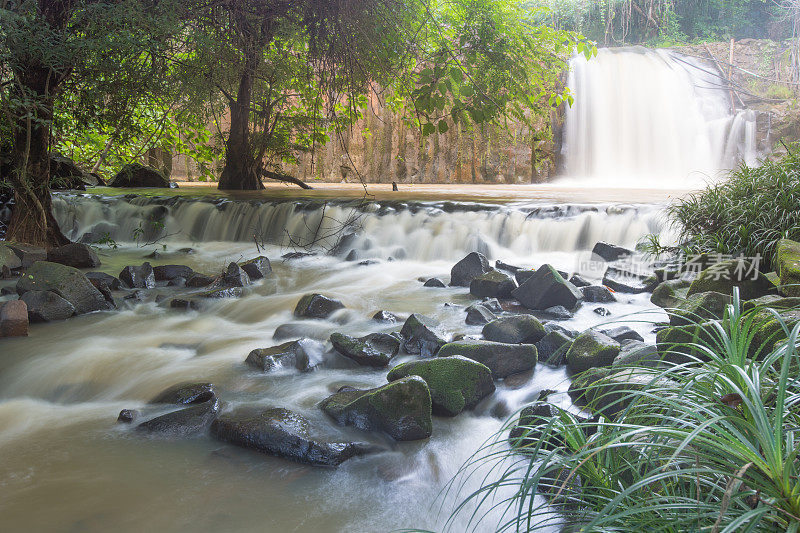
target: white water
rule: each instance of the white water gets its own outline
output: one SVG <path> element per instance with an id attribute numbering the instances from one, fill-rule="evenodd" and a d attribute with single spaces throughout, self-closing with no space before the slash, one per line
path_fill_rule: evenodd
<path id="1" fill-rule="evenodd" d="M 600 49 L 597 57 L 587 61 L 582 55 L 571 60 L 567 86 L 574 92 L 575 104 L 567 109 L 562 149 L 567 180 L 573 183 L 589 182 L 596 186 L 672 187 L 697 186 L 715 178 L 719 170 L 732 168 L 741 162 L 756 164 L 758 155 L 755 144 L 755 113 L 748 109 L 732 113 L 729 92 L 720 88 L 721 80 L 713 74 L 715 68 L 694 58 L 663 50 L 656 51 L 638 48 Z"/>

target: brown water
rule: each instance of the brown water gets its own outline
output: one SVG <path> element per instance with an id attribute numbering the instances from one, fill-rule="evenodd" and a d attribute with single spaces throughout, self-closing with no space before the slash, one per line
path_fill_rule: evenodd
<path id="1" fill-rule="evenodd" d="M 376 386 L 386 382 L 385 372 L 360 368 L 334 353 L 320 354 L 324 367 L 305 375 L 287 369 L 267 374 L 253 371 L 243 363 L 251 349 L 278 344 L 271 338 L 277 326 L 292 321 L 291 311 L 302 294 L 319 291 L 342 300 L 348 309 L 328 320 L 302 322 L 305 333 L 325 340 L 334 330 L 356 335 L 399 329 L 399 325 L 380 325 L 368 319 L 379 308 L 400 314 L 423 313 L 439 319 L 443 335 L 480 334 L 480 326 L 465 326 L 462 306 L 473 302 L 464 288 L 427 289 L 416 278 L 438 276 L 447 279 L 453 262 L 475 248 L 497 259 L 532 267 L 546 262 L 574 271 L 588 242 L 602 238 L 631 246 L 647 231 L 660 228 L 654 207 L 616 209 L 613 200 L 591 211 L 568 210 L 557 216 L 523 209 L 526 199 L 515 196 L 515 205 L 492 210 L 446 212 L 436 207 L 372 209 L 363 218 L 351 247 L 380 263 L 362 266 L 338 256 L 317 256 L 287 263 L 277 258 L 288 249 L 279 242 L 267 245 L 266 254 L 273 260 L 274 276 L 253 285 L 243 298 L 216 302 L 201 312 L 182 313 L 167 310 L 153 302 L 123 303 L 119 311 L 96 313 L 57 323 L 33 326 L 29 339 L 0 340 L 0 519 L 4 531 L 104 532 L 109 531 L 383 531 L 410 527 L 442 529 L 454 501 L 480 486 L 481 475 L 465 481 L 462 488 L 446 498 L 440 492 L 479 447 L 501 429 L 506 419 L 495 414 L 512 412 L 545 388 L 559 391 L 554 400 L 569 408 L 566 372 L 539 365 L 529 382 L 517 388 L 498 383 L 498 391 L 474 410 L 452 419 L 436 418 L 431 440 L 397 444 L 386 438 L 335 426 L 316 405 L 341 385 Z M 365 439 L 386 448 L 383 453 L 349 461 L 337 469 L 314 468 L 221 444 L 206 436 L 177 440 L 143 437 L 114 422 L 121 408 L 140 408 L 162 389 L 183 381 L 212 381 L 226 409 L 243 404 L 286 407 L 307 416 L 318 430 L 341 439 Z M 139 264 L 154 248 L 164 255 L 152 264 L 184 263 L 202 272 L 218 272 L 229 262 L 258 255 L 255 245 L 238 228 L 252 223 L 293 227 L 301 234 L 316 210 L 298 211 L 294 204 L 229 202 L 224 209 L 189 200 L 169 204 L 164 229 L 170 236 L 157 245 L 141 247 L 126 237 L 160 200 L 70 197 L 57 204 L 57 215 L 74 239 L 107 220 L 119 248 L 101 247 L 102 269 L 116 275 L 125 264 Z M 652 339 L 650 328 L 625 314 L 653 309 L 645 294 L 607 305 L 613 316 L 603 319 L 585 305 L 567 325 L 577 331 L 614 318 Z M 468 528 L 465 516 L 451 526 L 455 532 Z M 493 204 L 502 197 L 470 196 Z M 539 197 L 529 208 L 554 203 Z M 197 251 L 190 256 L 177 251 L 188 245 Z M 476 529 L 491 531 L 491 518 Z M 392 364 L 411 359 L 401 355 Z"/>

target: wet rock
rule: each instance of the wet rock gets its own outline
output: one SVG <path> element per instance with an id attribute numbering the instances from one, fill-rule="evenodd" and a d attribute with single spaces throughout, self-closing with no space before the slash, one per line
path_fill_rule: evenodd
<path id="1" fill-rule="evenodd" d="M 366 443 L 350 442 L 326 442 L 312 438 L 309 433 L 310 423 L 305 417 L 283 408 L 272 408 L 259 411 L 252 408 L 241 408 L 233 412 L 221 415 L 211 426 L 211 434 L 221 441 L 306 464 L 321 466 L 337 466 L 349 459 L 375 451 L 375 447 Z"/>
<path id="2" fill-rule="evenodd" d="M 423 286 L 425 287 L 434 288 L 445 288 L 446 286 L 444 282 L 441 279 L 437 278 L 431 278 L 427 280 L 426 280 Z"/>
<path id="3" fill-rule="evenodd" d="M 178 278 L 182 278 L 185 280 L 189 280 L 195 275 L 193 269 L 184 265 L 163 265 L 159 266 L 153 267 L 154 276 L 156 281 L 170 281 Z"/>
<path id="4" fill-rule="evenodd" d="M 47 258 L 48 261 L 77 268 L 93 268 L 99 266 L 101 263 L 95 251 L 89 245 L 78 243 L 71 243 L 66 245 L 54 248 L 48 251 Z"/>
<path id="5" fill-rule="evenodd" d="M 315 354 L 323 352 L 323 347 L 319 342 L 304 338 L 268 348 L 252 350 L 245 361 L 248 365 L 263 371 L 270 371 L 280 367 L 293 367 L 303 372 L 308 371 L 312 368 L 311 362 Z"/>
<path id="6" fill-rule="evenodd" d="M 69 302 L 75 309 L 75 314 L 82 314 L 94 311 L 110 309 L 103 295 L 89 280 L 81 271 L 76 268 L 49 262 L 41 261 L 31 266 L 17 282 L 17 292 L 21 295 L 32 290 L 53 292 Z"/>
<path id="7" fill-rule="evenodd" d="M 769 307 L 777 310 L 786 309 L 800 308 L 800 297 L 785 297 L 777 295 L 768 295 L 755 299 L 746 301 L 742 303 L 742 310 L 745 312 L 758 307 Z"/>
<path id="8" fill-rule="evenodd" d="M 622 247 L 601 241 L 594 246 L 592 253 L 597 256 L 608 262 L 613 262 L 626 257 L 633 255 L 633 251 L 626 249 Z"/>
<path id="9" fill-rule="evenodd" d="M 250 284 L 250 279 L 246 272 L 235 262 L 231 262 L 228 266 L 220 281 L 224 287 L 244 287 Z"/>
<path id="10" fill-rule="evenodd" d="M 18 257 L 22 264 L 22 268 L 28 268 L 38 261 L 47 261 L 47 251 L 43 248 L 26 244 L 12 243 L 0 243 L 0 245 L 12 250 Z"/>
<path id="11" fill-rule="evenodd" d="M 161 415 L 141 423 L 135 427 L 137 431 L 171 437 L 182 437 L 204 432 L 209 428 L 216 417 L 221 403 L 216 397 L 206 402 L 193 404 L 189 407 Z"/>
<path id="12" fill-rule="evenodd" d="M 473 278 L 470 284 L 470 293 L 474 296 L 480 298 L 510 298 L 512 291 L 517 288 L 517 283 L 513 278 L 497 270 L 490 270 L 489 272 Z"/>
<path id="13" fill-rule="evenodd" d="M 573 285 L 564 279 L 552 266 L 545 264 L 536 271 L 534 275 L 512 292 L 513 296 L 527 308 L 535 310 L 542 310 L 559 305 L 569 309 L 575 308 L 582 296 L 579 290 Z"/>
<path id="14" fill-rule="evenodd" d="M 486 257 L 482 254 L 478 252 L 472 252 L 465 257 L 453 266 L 451 270 L 451 276 L 450 285 L 455 286 L 461 286 L 468 287 L 473 279 L 490 271 L 491 268 Z"/>
<path id="15" fill-rule="evenodd" d="M 181 277 L 177 277 L 170 280 L 167 284 L 168 287 L 172 287 L 181 288 L 186 286 L 187 281 L 185 278 Z"/>
<path id="16" fill-rule="evenodd" d="M 493 393 L 495 389 L 490 369 L 484 365 L 469 359 L 459 356 L 454 356 L 427 360 L 414 361 L 398 365 L 388 373 L 387 378 L 390 382 L 410 376 L 419 376 L 427 383 L 431 396 L 433 414 L 441 416 L 455 416 L 465 410 L 471 410 L 484 398 Z"/>
<path id="17" fill-rule="evenodd" d="M 271 264 L 268 258 L 263 256 L 259 256 L 239 264 L 242 270 L 248 275 L 250 280 L 257 280 L 265 278 L 272 273 L 272 269 Z"/>
<path id="18" fill-rule="evenodd" d="M 338 300 L 324 296 L 325 295 L 315 293 L 303 296 L 298 303 L 294 311 L 294 316 L 302 318 L 324 319 L 328 317 L 336 311 L 346 307 Z"/>
<path id="19" fill-rule="evenodd" d="M 0 242 L 0 272 L 4 269 L 15 270 L 22 268 L 22 261 L 12 249 L 4 244 Z"/>
<path id="20" fill-rule="evenodd" d="M 545 317 L 555 320 L 569 320 L 573 318 L 573 314 L 569 310 L 562 306 L 558 305 L 546 309 L 541 312 Z"/>
<path id="21" fill-rule="evenodd" d="M 497 318 L 496 315 L 483 305 L 481 304 L 474 304 L 467 307 L 465 323 L 468 325 L 483 325 Z"/>
<path id="22" fill-rule="evenodd" d="M 612 314 L 611 311 L 604 307 L 598 307 L 594 309 L 593 308 L 593 312 L 601 316 L 606 317 L 604 316 L 609 316 Z"/>
<path id="23" fill-rule="evenodd" d="M 499 260 L 495 261 L 495 268 L 499 270 L 505 271 L 513 274 L 524 269 L 521 267 L 505 263 Z"/>
<path id="24" fill-rule="evenodd" d="M 75 309 L 72 304 L 54 292 L 44 291 L 28 291 L 19 298 L 27 305 L 28 316 L 31 323 L 35 323 L 48 322 L 67 319 L 75 314 Z"/>
<path id="25" fill-rule="evenodd" d="M 583 297 L 586 302 L 597 303 L 604 303 L 617 302 L 616 298 L 607 287 L 600 285 L 590 285 L 582 287 L 579 289 L 583 295 Z"/>
<path id="26" fill-rule="evenodd" d="M 204 274 L 195 273 L 194 275 L 187 279 L 186 286 L 193 288 L 202 288 L 210 286 L 215 280 L 215 278 Z"/>
<path id="27" fill-rule="evenodd" d="M 104 285 L 113 291 L 120 290 L 123 288 L 122 282 L 117 278 L 109 274 L 102 272 L 88 272 L 84 275 L 91 281 L 94 282 L 98 282 Z"/>
<path id="28" fill-rule="evenodd" d="M 555 406 L 543 401 L 537 401 L 521 410 L 518 421 L 511 429 L 509 433 L 509 440 L 513 448 L 537 446 L 542 437 L 544 427 L 550 423 L 551 419 L 559 415 L 559 411 Z M 563 441 L 558 436 L 556 432 L 551 431 L 547 440 L 541 443 L 541 449 L 548 451 L 564 445 Z"/>
<path id="29" fill-rule="evenodd" d="M 216 397 L 216 392 L 212 383 L 203 382 L 205 383 L 180 383 L 166 389 L 151 399 L 148 403 L 155 404 L 175 404 L 186 405 L 206 402 Z"/>
<path id="30" fill-rule="evenodd" d="M 192 310 L 197 311 L 201 310 L 202 306 L 199 302 L 193 299 L 178 298 L 174 298 L 169 301 L 168 306 L 170 309 L 181 310 Z"/>
<path id="31" fill-rule="evenodd" d="M 198 297 L 208 299 L 240 298 L 244 293 L 244 289 L 241 287 L 227 287 L 214 289 L 198 294 Z"/>
<path id="32" fill-rule="evenodd" d="M 109 182 L 107 186 L 118 188 L 122 187 L 127 188 L 139 187 L 146 188 L 170 188 L 170 182 L 163 174 L 154 168 L 145 166 L 137 163 L 126 164 Z"/>
<path id="33" fill-rule="evenodd" d="M 390 312 L 383 310 L 379 310 L 372 316 L 372 320 L 380 322 L 384 322 L 395 323 L 401 320 L 397 315 Z"/>
<path id="34" fill-rule="evenodd" d="M 573 373 L 579 373 L 592 368 L 610 366 L 620 351 L 621 347 L 617 341 L 598 331 L 590 329 L 581 334 L 572 344 L 567 352 L 566 357 L 568 370 Z"/>
<path id="35" fill-rule="evenodd" d="M 485 298 L 480 304 L 494 313 L 502 313 L 504 310 L 501 304 L 497 298 Z"/>
<path id="36" fill-rule="evenodd" d="M 580 276 L 576 274 L 569 278 L 569 282 L 580 289 L 586 287 L 593 285 L 591 283 Z"/>
<path id="37" fill-rule="evenodd" d="M 655 277 L 650 275 L 632 271 L 619 266 L 611 266 L 607 268 L 601 283 L 616 292 L 634 294 L 650 292 L 657 286 L 658 281 Z"/>
<path id="38" fill-rule="evenodd" d="M 444 357 L 459 355 L 478 362 L 486 366 L 492 371 L 493 377 L 499 379 L 514 374 L 527 371 L 533 369 L 537 362 L 537 350 L 533 344 L 511 344 L 486 341 L 459 341 L 446 344 L 439 350 L 438 357 Z"/>
<path id="39" fill-rule="evenodd" d="M 776 247 L 775 261 L 776 271 L 780 279 L 781 291 L 784 294 L 791 297 L 800 297 L 800 243 L 788 239 L 784 239 L 779 241 Z"/>
<path id="40" fill-rule="evenodd" d="M 612 367 L 643 366 L 650 367 L 654 367 L 661 361 L 661 357 L 659 353 L 656 345 L 648 344 L 638 341 L 629 341 L 622 344 L 620 352 L 612 363 Z"/>
<path id="41" fill-rule="evenodd" d="M 573 329 L 566 327 L 561 324 L 553 322 L 549 322 L 544 324 L 545 331 L 548 332 L 557 331 L 574 340 L 579 334 L 579 332 Z"/>
<path id="42" fill-rule="evenodd" d="M 611 329 L 601 330 L 602 333 L 620 343 L 631 340 L 643 342 L 644 340 L 639 333 L 627 326 L 619 326 Z"/>
<path id="43" fill-rule="evenodd" d="M 432 405 L 430 391 L 425 381 L 417 376 L 409 376 L 377 388 L 360 391 L 347 391 L 334 394 L 321 402 L 320 407 L 340 425 L 345 425 L 368 431 L 382 431 L 399 441 L 418 440 L 430 437 L 432 430 Z"/>
<path id="44" fill-rule="evenodd" d="M 339 333 L 335 333 L 330 336 L 330 341 L 337 352 L 363 366 L 368 366 L 378 368 L 386 367 L 394 356 L 398 353 L 400 346 L 400 341 L 392 335 L 380 333 L 373 333 L 360 338 L 353 337 Z"/>
<path id="45" fill-rule="evenodd" d="M 758 265 L 742 258 L 717 263 L 702 271 L 689 287 L 688 296 L 699 293 L 708 292 L 715 292 L 732 296 L 734 287 L 738 287 L 740 296 L 744 300 L 753 299 L 777 292 L 777 287 L 762 273 L 756 269 Z"/>
<path id="46" fill-rule="evenodd" d="M 682 301 L 686 299 L 690 282 L 682 279 L 675 279 L 662 282 L 654 289 L 650 299 L 651 303 L 663 308 L 676 308 Z"/>
<path id="47" fill-rule="evenodd" d="M 677 307 L 670 313 L 670 324 L 673 326 L 688 325 L 694 323 L 715 319 L 722 319 L 728 305 L 732 304 L 733 300 L 731 296 L 715 292 L 704 292 L 689 295 L 686 299 L 679 303 Z"/>
<path id="48" fill-rule="evenodd" d="M 119 278 L 128 288 L 141 289 L 149 289 L 155 287 L 156 282 L 153 268 L 148 261 L 139 266 L 127 266 L 119 273 Z"/>
<path id="49" fill-rule="evenodd" d="M 406 352 L 410 354 L 416 354 L 426 357 L 430 357 L 436 354 L 442 346 L 446 344 L 446 341 L 436 333 L 435 328 L 439 325 L 437 321 L 429 317 L 418 314 L 412 314 L 406 321 L 403 326 L 400 333 L 405 340 L 403 345 Z"/>
<path id="50" fill-rule="evenodd" d="M 140 412 L 136 410 L 128 409 L 122 409 L 119 414 L 117 420 L 120 423 L 125 423 L 129 424 L 133 422 L 140 416 Z"/>
<path id="51" fill-rule="evenodd" d="M 18 300 L 12 300 L 0 305 L 0 337 L 20 337 L 28 335 L 29 321 L 27 306 L 24 301 Z"/>
<path id="52" fill-rule="evenodd" d="M 566 354 L 572 342 L 572 338 L 560 331 L 553 331 L 549 332 L 535 344 L 537 348 L 538 356 L 540 361 L 552 367 L 558 367 L 566 364 Z"/>
<path id="53" fill-rule="evenodd" d="M 515 316 L 505 317 L 494 320 L 485 325 L 482 331 L 483 337 L 487 340 L 501 343 L 512 344 L 534 344 L 540 340 L 545 336 L 546 332 L 543 325 L 536 317 L 529 315 L 517 315 Z"/>

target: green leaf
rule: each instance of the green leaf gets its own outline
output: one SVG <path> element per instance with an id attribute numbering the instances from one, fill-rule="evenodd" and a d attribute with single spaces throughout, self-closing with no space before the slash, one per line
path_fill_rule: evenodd
<path id="1" fill-rule="evenodd" d="M 446 121 L 446 120 L 443 119 L 438 122 L 438 129 L 439 133 L 446 133 L 449 129 L 449 127 Z"/>

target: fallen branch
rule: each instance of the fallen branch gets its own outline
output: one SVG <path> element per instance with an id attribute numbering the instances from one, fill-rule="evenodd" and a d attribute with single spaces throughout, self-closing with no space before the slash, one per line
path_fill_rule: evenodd
<path id="1" fill-rule="evenodd" d="M 313 189 L 313 188 L 301 180 L 292 176 L 285 174 L 271 171 L 267 170 L 262 170 L 261 173 L 262 176 L 269 179 L 291 183 L 296 185 L 304 189 Z"/>

